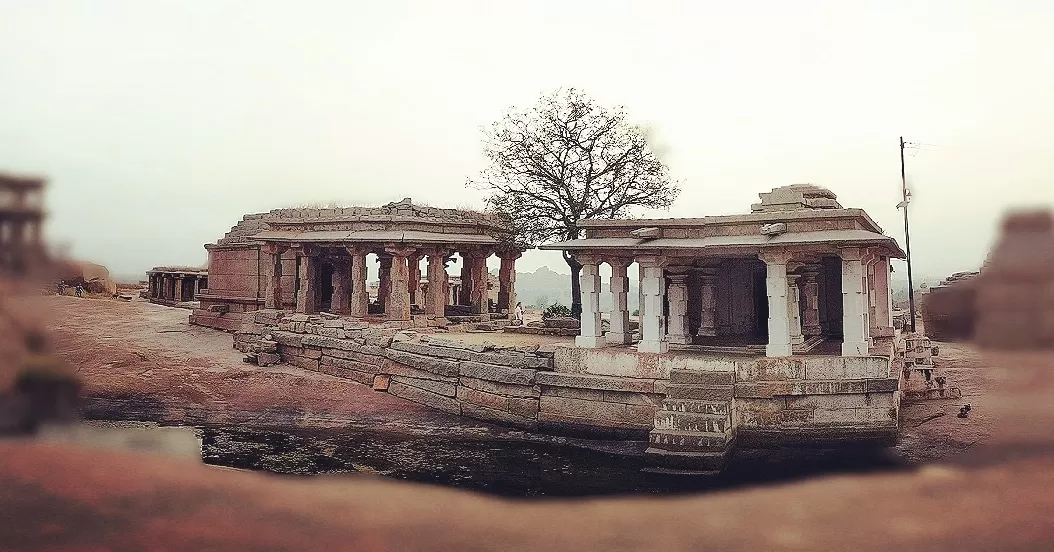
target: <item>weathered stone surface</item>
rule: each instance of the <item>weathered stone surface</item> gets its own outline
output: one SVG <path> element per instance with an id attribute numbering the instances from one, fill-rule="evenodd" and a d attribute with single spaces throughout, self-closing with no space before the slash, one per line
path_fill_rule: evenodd
<path id="1" fill-rule="evenodd" d="M 463 403 L 469 403 L 511 413 L 524 418 L 536 418 L 539 408 L 539 400 L 532 398 L 516 398 L 493 394 L 462 386 L 457 388 L 457 399 Z"/>
<path id="2" fill-rule="evenodd" d="M 475 404 L 464 402 L 461 405 L 462 415 L 481 420 L 486 421 L 494 422 L 533 431 L 537 429 L 537 421 L 532 418 L 524 418 L 510 413 L 506 411 L 498 410 Z"/>
<path id="3" fill-rule="evenodd" d="M 370 373 L 345 368 L 329 364 L 320 364 L 319 371 L 326 374 L 358 382 L 369 386 L 373 382 L 374 375 Z"/>
<path id="4" fill-rule="evenodd" d="M 348 370 L 352 370 L 369 374 L 375 374 L 379 372 L 379 366 L 346 359 L 323 356 L 320 360 L 320 365 L 328 365 L 337 367 Z"/>
<path id="5" fill-rule="evenodd" d="M 469 361 L 464 361 L 460 363 L 460 375 L 464 377 L 501 382 L 505 383 L 523 385 L 532 385 L 535 381 L 536 370 L 508 367 Z"/>
<path id="6" fill-rule="evenodd" d="M 737 398 L 735 402 L 734 420 L 737 428 L 743 427 L 770 428 L 779 429 L 782 418 L 781 412 L 784 408 L 785 403 L 783 399 L 743 398 Z"/>
<path id="7" fill-rule="evenodd" d="M 282 356 L 285 362 L 298 367 L 314 371 L 318 371 L 319 365 L 319 360 L 315 358 L 311 358 L 297 355 Z"/>
<path id="8" fill-rule="evenodd" d="M 437 337 L 429 336 L 423 336 L 422 341 L 434 346 L 478 352 L 483 352 L 493 348 L 493 344 L 487 343 L 480 344 L 474 343 L 465 343 L 460 341 Z"/>
<path id="9" fill-rule="evenodd" d="M 302 345 L 303 336 L 295 333 L 282 331 L 273 331 L 271 334 L 273 338 L 278 344 L 283 345 L 298 347 Z"/>
<path id="10" fill-rule="evenodd" d="M 539 400 L 539 413 L 550 415 L 576 418 L 583 421 L 588 420 L 598 425 L 606 426 L 610 425 L 621 426 L 652 427 L 655 413 L 659 409 L 648 406 L 641 406 L 618 403 L 591 401 L 560 397 L 547 396 L 543 394 Z"/>
<path id="11" fill-rule="evenodd" d="M 345 331 L 341 328 L 322 327 L 318 331 L 318 335 L 328 337 L 340 339 L 344 339 L 346 335 Z"/>
<path id="12" fill-rule="evenodd" d="M 478 353 L 472 352 L 467 359 L 475 362 L 507 366 L 517 368 L 546 369 L 551 368 L 551 363 L 547 358 L 515 352 L 508 352 L 500 353 L 490 352 Z"/>
<path id="13" fill-rule="evenodd" d="M 378 373 L 382 373 L 392 375 L 398 375 L 420 379 L 429 379 L 456 384 L 458 378 L 443 376 L 428 371 L 410 367 L 398 362 L 391 361 L 386 359 L 378 369 Z"/>
<path id="14" fill-rule="evenodd" d="M 394 342 L 390 349 L 440 358 L 445 358 L 462 360 L 466 360 L 470 358 L 470 351 L 459 349 L 450 348 L 405 341 L 403 342 Z"/>
<path id="15" fill-rule="evenodd" d="M 459 385 L 485 392 L 512 397 L 517 397 L 536 398 L 540 396 L 540 387 L 537 385 L 523 385 L 511 384 L 462 376 L 459 380 Z"/>
<path id="16" fill-rule="evenodd" d="M 734 388 L 734 396 L 738 398 L 770 398 L 783 395 L 789 395 L 793 393 L 795 386 L 798 382 L 786 381 L 763 381 L 759 382 L 737 383 Z"/>
<path id="17" fill-rule="evenodd" d="M 730 371 L 716 372 L 684 371 L 686 370 L 671 370 L 670 375 L 670 383 L 675 384 L 719 385 L 730 385 L 734 383 L 734 372 Z"/>
<path id="18" fill-rule="evenodd" d="M 537 372 L 537 381 L 540 385 L 593 389 L 645 393 L 652 393 L 656 390 L 654 380 L 580 374 L 573 374 L 557 372 Z"/>
<path id="19" fill-rule="evenodd" d="M 803 395 L 855 393 L 863 393 L 867 391 L 865 380 L 848 380 L 814 381 L 807 380 L 793 382 L 793 388 L 789 395 Z"/>
<path id="20" fill-rule="evenodd" d="M 787 409 L 837 409 L 860 408 L 889 408 L 894 406 L 893 393 L 875 393 L 873 394 L 853 394 L 821 395 L 790 397 L 786 399 Z"/>
<path id="21" fill-rule="evenodd" d="M 459 373 L 459 363 L 455 361 L 401 351 L 393 349 L 385 349 L 385 356 L 389 359 L 407 366 L 427 371 L 443 376 L 457 376 Z"/>
<path id="22" fill-rule="evenodd" d="M 460 405 L 456 399 L 448 397 L 395 381 L 391 381 L 388 390 L 390 394 L 449 413 L 459 415 L 461 412 Z"/>
<path id="23" fill-rule="evenodd" d="M 276 353 L 262 352 L 257 355 L 257 362 L 258 366 L 264 367 L 273 365 L 281 363 L 281 357 Z"/>
<path id="24" fill-rule="evenodd" d="M 391 375 L 391 381 L 400 383 L 449 397 L 456 397 L 458 388 L 456 383 L 427 379 L 414 378 L 400 375 Z"/>
<path id="25" fill-rule="evenodd" d="M 872 379 L 866 380 L 866 388 L 867 392 L 875 393 L 876 392 L 891 392 L 899 390 L 899 379 L 893 378 L 889 378 L 887 379 Z"/>
<path id="26" fill-rule="evenodd" d="M 702 433 L 673 430 L 653 430 L 649 436 L 649 444 L 653 447 L 669 451 L 683 451 L 687 452 L 706 451 L 723 451 L 729 444 L 731 440 L 731 435 L 726 433 Z"/>
<path id="27" fill-rule="evenodd" d="M 319 359 L 322 357 L 322 353 L 321 349 L 316 348 L 312 347 L 304 347 L 302 353 L 303 356 L 314 359 Z"/>
<path id="28" fill-rule="evenodd" d="M 790 357 L 780 357 L 776 358 L 758 358 L 750 360 L 737 361 L 736 370 L 736 380 L 741 382 L 805 379 L 806 373 L 805 363 L 803 359 Z"/>
<path id="29" fill-rule="evenodd" d="M 734 394 L 734 389 L 732 385 L 716 386 L 706 386 L 675 384 L 671 384 L 667 386 L 666 397 L 673 399 L 714 400 L 729 400 L 733 398 Z"/>
<path id="30" fill-rule="evenodd" d="M 664 397 L 660 394 L 654 394 L 580 388 L 545 386 L 543 392 L 545 396 L 561 397 L 595 401 L 620 403 L 632 405 L 649 406 L 657 408 L 662 405 Z"/>
<path id="31" fill-rule="evenodd" d="M 688 431 L 706 433 L 722 433 L 731 432 L 731 421 L 728 415 L 691 414 L 667 411 L 660 411 L 655 414 L 655 429 L 669 429 L 681 431 Z"/>

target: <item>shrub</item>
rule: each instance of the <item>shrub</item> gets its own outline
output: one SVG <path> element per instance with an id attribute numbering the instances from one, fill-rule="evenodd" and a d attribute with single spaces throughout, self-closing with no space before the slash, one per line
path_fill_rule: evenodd
<path id="1" fill-rule="evenodd" d="M 556 303 L 555 303 L 545 308 L 543 312 L 543 318 L 566 317 L 572 316 L 570 307 Z"/>

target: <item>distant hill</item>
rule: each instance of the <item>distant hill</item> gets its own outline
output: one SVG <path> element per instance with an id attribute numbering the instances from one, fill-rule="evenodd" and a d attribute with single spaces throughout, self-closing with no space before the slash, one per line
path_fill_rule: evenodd
<path id="1" fill-rule="evenodd" d="M 570 275 L 556 272 L 545 265 L 532 272 L 517 272 L 516 281 L 516 291 L 518 299 L 526 305 L 542 307 L 557 303 L 569 306 L 571 302 L 570 285 Z M 636 280 L 631 278 L 628 300 L 630 312 L 638 309 L 638 285 Z M 609 311 L 611 307 L 611 299 L 606 276 L 602 280 L 601 307 L 602 311 Z"/>

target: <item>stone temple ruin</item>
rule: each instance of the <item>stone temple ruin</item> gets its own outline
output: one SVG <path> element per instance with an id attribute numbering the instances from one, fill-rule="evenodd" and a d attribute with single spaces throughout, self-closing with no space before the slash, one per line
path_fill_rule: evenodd
<path id="1" fill-rule="evenodd" d="M 515 303 L 515 261 L 523 251 L 513 243 L 511 229 L 495 216 L 477 212 L 415 205 L 408 199 L 382 206 L 321 209 L 283 209 L 247 216 L 217 243 L 207 245 L 209 288 L 198 296 L 200 307 L 193 314 L 192 323 L 230 330 L 237 329 L 251 311 L 262 309 L 286 309 L 305 314 L 323 312 L 404 326 L 445 326 L 448 316 L 481 321 L 505 316 Z M 496 304 L 489 300 L 489 275 L 486 262 L 494 254 L 501 260 Z M 371 304 L 367 280 L 367 257 L 372 255 L 379 266 L 380 284 L 375 302 Z M 452 286 L 446 268 L 456 257 L 461 261 L 460 279 Z M 427 268 L 421 271 L 421 260 L 426 260 Z"/>
<path id="2" fill-rule="evenodd" d="M 518 249 L 502 249 L 504 227 L 484 218 L 458 218 L 411 230 L 392 230 L 416 209 L 405 202 L 377 210 L 276 212 L 249 217 L 210 250 L 210 287 L 195 320 L 217 326 L 244 320 L 235 333 L 234 346 L 260 365 L 282 362 L 356 381 L 447 412 L 553 434 L 647 441 L 647 462 L 656 470 L 694 473 L 720 470 L 735 447 L 887 445 L 897 437 L 903 360 L 896 364 L 889 278 L 890 259 L 904 257 L 899 247 L 862 210 L 841 208 L 832 192 L 812 185 L 796 185 L 765 192 L 750 214 L 686 219 L 586 221 L 583 239 L 544 246 L 573 253 L 582 264 L 583 321 L 574 345 L 500 346 L 459 341 L 453 334 L 436 335 L 429 325 L 452 307 L 445 293 L 428 293 L 422 309 L 413 308 L 406 259 L 424 252 L 429 259 L 431 282 L 441 281 L 450 250 L 462 251 L 471 292 L 458 303 L 485 314 L 476 283 L 485 270 L 478 259 L 486 252 L 501 251 L 510 275 Z M 385 316 L 374 318 L 359 296 L 344 309 L 335 268 L 350 255 L 352 293 L 362 281 L 363 251 L 376 251 L 391 260 Z M 641 334 L 630 331 L 627 308 L 627 267 L 638 262 L 643 283 Z M 610 264 L 614 308 L 604 333 L 598 299 L 601 261 Z M 514 299 L 511 276 L 502 276 L 500 284 L 507 291 L 499 306 L 503 311 Z M 451 211 L 435 210 L 437 219 Z"/>
<path id="3" fill-rule="evenodd" d="M 146 273 L 148 285 L 144 295 L 150 302 L 172 306 L 179 305 L 196 301 L 199 294 L 208 288 L 208 270 L 201 267 L 173 266 L 175 267 L 155 267 Z"/>
<path id="4" fill-rule="evenodd" d="M 44 180 L 40 178 L 23 177 L 0 173 L 0 276 L 22 276 L 42 269 L 49 262 L 42 236 L 44 217 L 43 200 Z"/>

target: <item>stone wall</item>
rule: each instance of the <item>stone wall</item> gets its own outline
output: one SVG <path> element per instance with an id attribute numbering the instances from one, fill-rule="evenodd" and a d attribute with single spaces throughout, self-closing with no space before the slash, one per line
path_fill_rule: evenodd
<path id="1" fill-rule="evenodd" d="M 810 356 L 785 358 L 713 357 L 687 353 L 646 354 L 627 348 L 588 349 L 563 346 L 547 349 L 464 343 L 447 338 L 343 319 L 330 315 L 304 315 L 261 309 L 235 335 L 235 348 L 254 356 L 262 366 L 279 360 L 302 368 L 352 380 L 449 413 L 547 433 L 589 437 L 645 440 L 668 453 L 680 454 L 687 435 L 705 434 L 707 439 L 721 438 L 723 455 L 736 442 L 760 446 L 876 441 L 886 443 L 897 434 L 899 406 L 899 378 L 890 376 L 890 358 L 881 357 Z"/>

